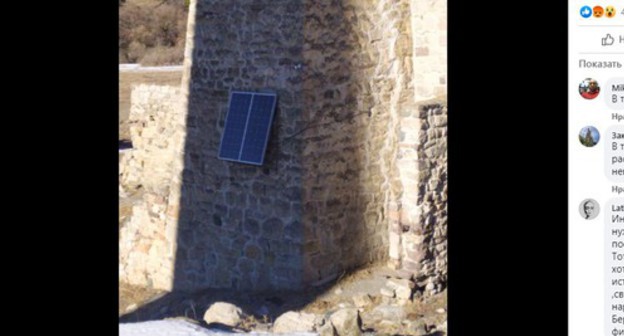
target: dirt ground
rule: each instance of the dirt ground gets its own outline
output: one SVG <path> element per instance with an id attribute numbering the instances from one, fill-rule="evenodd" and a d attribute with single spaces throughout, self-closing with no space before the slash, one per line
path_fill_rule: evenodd
<path id="1" fill-rule="evenodd" d="M 124 323 L 171 318 L 181 318 L 190 320 L 202 325 L 204 312 L 213 303 L 219 301 L 231 302 L 242 309 L 248 315 L 242 326 L 242 331 L 270 331 L 272 322 L 283 313 L 291 310 L 312 313 L 318 316 L 326 316 L 339 308 L 353 306 L 353 295 L 367 293 L 371 297 L 372 304 L 361 309 L 360 314 L 362 318 L 364 330 L 376 330 L 376 325 L 364 316 L 370 316 L 376 308 L 393 304 L 387 298 L 382 297 L 379 292 L 387 280 L 386 275 L 390 270 L 383 265 L 375 264 L 364 268 L 341 278 L 337 282 L 302 292 L 271 292 L 243 293 L 231 290 L 211 289 L 191 293 L 185 292 L 171 293 L 147 289 L 120 283 L 119 300 L 120 304 L 119 309 L 120 322 Z M 405 315 L 403 320 L 420 321 L 428 326 L 442 326 L 447 318 L 446 310 L 447 298 L 446 291 L 425 299 L 417 298 L 401 307 Z M 445 335 L 440 332 L 434 332 L 427 335 Z"/>
<path id="2" fill-rule="evenodd" d="M 131 103 L 131 91 L 133 85 L 142 84 L 169 85 L 181 85 L 182 71 L 150 71 L 152 72 L 142 71 L 125 70 L 119 72 L 119 140 L 130 140 L 130 135 L 128 121 Z"/>

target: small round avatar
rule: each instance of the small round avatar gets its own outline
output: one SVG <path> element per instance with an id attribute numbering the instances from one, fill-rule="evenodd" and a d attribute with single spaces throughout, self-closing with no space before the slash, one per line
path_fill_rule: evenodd
<path id="1" fill-rule="evenodd" d="M 587 220 L 591 220 L 597 217 L 599 213 L 600 209 L 599 205 L 597 201 L 593 199 L 585 199 L 580 203 L 579 208 L 579 212 L 582 217 Z"/>
<path id="2" fill-rule="evenodd" d="M 612 6 L 607 6 L 605 9 L 605 16 L 608 18 L 613 18 L 616 14 L 616 9 Z"/>
<path id="3" fill-rule="evenodd" d="M 599 85 L 597 80 L 593 78 L 585 78 L 579 85 L 579 94 L 584 98 L 590 100 L 595 98 L 599 95 L 600 91 L 600 85 Z"/>
<path id="4" fill-rule="evenodd" d="M 600 135 L 598 131 L 595 127 L 591 126 L 585 126 L 587 127 L 583 127 L 579 133 L 579 140 L 581 144 L 587 147 L 592 147 L 596 145 L 599 141 L 600 139 Z"/>
<path id="5" fill-rule="evenodd" d="M 595 6 L 594 8 L 593 6 L 593 16 L 596 18 L 601 18 L 603 16 L 604 12 L 604 11 L 603 7 L 599 6 Z"/>

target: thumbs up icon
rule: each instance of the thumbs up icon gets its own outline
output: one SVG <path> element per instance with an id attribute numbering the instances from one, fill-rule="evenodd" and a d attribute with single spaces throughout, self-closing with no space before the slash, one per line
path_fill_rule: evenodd
<path id="1" fill-rule="evenodd" d="M 606 35 L 606 36 L 601 39 L 602 45 L 603 46 L 610 46 L 614 44 L 614 38 L 609 34 Z"/>

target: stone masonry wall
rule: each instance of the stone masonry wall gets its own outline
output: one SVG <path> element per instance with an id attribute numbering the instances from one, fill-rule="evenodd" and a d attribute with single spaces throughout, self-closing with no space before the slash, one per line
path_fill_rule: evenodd
<path id="1" fill-rule="evenodd" d="M 173 147 L 170 142 L 170 138 L 175 130 L 172 127 L 173 121 L 180 116 L 180 90 L 176 87 L 141 84 L 133 88 L 131 95 L 131 109 L 129 120 L 132 144 L 134 149 L 120 154 L 120 185 L 125 192 L 135 189 L 140 185 L 146 189 L 158 191 L 162 194 L 168 193 L 172 170 Z"/>
<path id="2" fill-rule="evenodd" d="M 301 1 L 288 0 L 256 1 L 215 1 L 205 0 L 191 3 L 188 35 L 183 83 L 187 105 L 184 139 L 177 164 L 180 174 L 173 177 L 172 196 L 168 220 L 177 224 L 178 233 L 174 280 L 174 289 L 193 289 L 206 287 L 251 289 L 298 288 L 302 285 L 301 224 L 301 140 L 290 136 L 301 126 L 302 101 L 300 72 L 302 39 L 302 20 Z M 267 89 L 277 91 L 278 104 L 263 167 L 218 160 L 217 156 L 227 110 L 230 91 L 234 89 L 256 91 Z"/>
<path id="3" fill-rule="evenodd" d="M 401 121 L 401 132 L 397 164 L 403 189 L 399 210 L 392 213 L 394 227 L 390 232 L 392 249 L 399 249 L 391 257 L 400 261 L 400 267 L 414 274 L 421 289 L 425 289 L 425 294 L 433 294 L 442 290 L 446 286 L 447 212 L 447 111 L 444 97 L 443 99 L 421 102 L 412 115 L 403 117 Z"/>
<path id="4" fill-rule="evenodd" d="M 437 97 L 446 96 L 447 88 L 447 0 L 411 0 L 411 27 L 412 31 L 414 56 L 412 60 L 415 71 L 413 78 L 416 102 L 426 101 Z"/>
<path id="5" fill-rule="evenodd" d="M 307 122 L 315 126 L 304 133 L 304 192 L 305 281 L 311 283 L 327 281 L 338 276 L 340 272 L 358 267 L 367 262 L 386 260 L 388 255 L 388 234 L 387 205 L 393 196 L 391 190 L 393 164 L 398 133 L 398 115 L 400 110 L 414 108 L 410 104 L 413 90 L 410 89 L 412 72 L 409 9 L 409 1 L 380 1 L 342 0 L 338 1 L 306 1 L 304 57 L 304 94 Z"/>
<path id="6" fill-rule="evenodd" d="M 425 167 L 419 167 L 422 171 L 418 189 L 422 192 L 421 207 L 422 221 L 421 230 L 412 230 L 415 235 L 421 234 L 426 238 L 422 240 L 427 250 L 426 258 L 422 259 L 420 279 L 421 283 L 426 282 L 425 288 L 432 293 L 440 292 L 447 284 L 447 227 L 448 223 L 447 208 L 447 193 L 448 189 L 447 170 L 447 113 L 446 102 L 444 98 L 443 102 L 421 103 L 419 107 L 419 115 L 426 129 L 426 134 L 425 138 L 418 147 L 420 161 Z"/>
<path id="7" fill-rule="evenodd" d="M 434 294 L 446 286 L 446 252 L 447 224 L 446 179 L 447 149 L 446 136 L 447 113 L 446 104 L 447 70 L 447 2 L 443 0 L 411 0 L 411 24 L 413 40 L 413 68 L 415 69 L 413 79 L 415 108 L 412 114 L 401 115 L 399 147 L 396 164 L 397 173 L 403 189 L 400 201 L 400 225 L 390 232 L 392 242 L 397 242 L 393 237 L 393 233 L 401 232 L 400 247 L 401 267 L 415 274 L 420 286 L 425 290 L 425 295 Z"/>
<path id="8" fill-rule="evenodd" d="M 133 89 L 131 99 L 131 109 L 129 119 L 131 126 L 131 137 L 134 149 L 120 154 L 120 190 L 125 193 L 131 193 L 140 186 L 142 193 L 140 201 L 133 206 L 132 215 L 129 221 L 120 228 L 119 255 L 119 272 L 120 280 L 132 284 L 165 289 L 171 289 L 173 265 L 173 243 L 175 239 L 175 227 L 166 225 L 165 214 L 170 191 L 169 187 L 172 173 L 172 164 L 174 156 L 174 148 L 171 139 L 176 128 L 172 127 L 181 116 L 180 95 L 179 88 L 151 85 L 139 85 Z"/>

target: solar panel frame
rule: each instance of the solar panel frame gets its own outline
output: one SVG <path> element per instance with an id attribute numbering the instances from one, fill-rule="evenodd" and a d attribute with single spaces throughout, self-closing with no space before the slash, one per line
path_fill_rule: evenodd
<path id="1" fill-rule="evenodd" d="M 229 107 L 221 139 L 218 158 L 222 160 L 237 162 L 259 166 L 263 165 L 265 157 L 275 113 L 275 110 L 277 102 L 277 94 L 274 92 L 254 92 L 234 90 L 230 92 L 230 96 L 228 106 Z M 259 161 L 254 161 L 242 159 L 246 137 L 250 126 L 249 122 L 254 105 L 254 96 L 269 96 L 273 98 L 269 114 L 269 118 L 266 130 L 262 149 L 260 159 Z M 223 141 L 225 138 L 228 127 L 228 121 L 230 116 L 232 100 L 236 94 L 246 95 L 250 95 L 251 97 L 247 114 L 247 119 L 245 123 L 243 135 L 240 144 L 240 149 L 238 158 L 225 157 L 221 155 L 222 149 L 224 144 Z"/>

